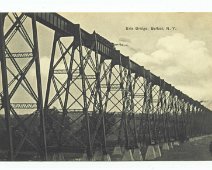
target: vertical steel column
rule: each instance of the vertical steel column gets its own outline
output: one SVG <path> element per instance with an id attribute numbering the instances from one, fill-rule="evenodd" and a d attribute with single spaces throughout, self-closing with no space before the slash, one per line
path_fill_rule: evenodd
<path id="1" fill-rule="evenodd" d="M 144 76 L 142 77 L 144 82 L 143 83 L 144 90 L 143 91 L 140 87 L 140 89 L 143 93 L 143 103 L 141 103 L 141 108 L 142 110 L 139 117 L 140 121 L 139 122 L 139 139 L 140 145 L 141 143 L 144 147 L 146 144 L 146 136 L 145 132 L 146 134 L 146 129 L 144 124 L 145 122 L 145 114 L 144 116 L 145 112 L 145 99 L 146 101 L 145 96 L 145 82 L 144 78 L 145 76 L 145 72 L 143 68 L 142 72 L 143 70 L 143 74 Z"/>
<path id="2" fill-rule="evenodd" d="M 192 123 L 193 119 L 192 121 L 193 117 L 194 108 L 193 105 L 193 101 L 190 105 L 190 109 L 189 122 L 189 128 L 188 129 L 189 133 L 188 131 L 189 137 L 190 139 L 192 136 Z"/>
<path id="3" fill-rule="evenodd" d="M 189 126 L 190 114 L 191 110 L 190 112 L 190 104 L 187 100 L 187 104 L 185 105 L 187 105 L 186 112 L 186 139 L 188 140 L 190 135 L 189 134 Z"/>
<path id="4" fill-rule="evenodd" d="M 124 89 L 122 74 L 122 66 L 121 62 L 122 64 L 120 53 L 120 51 L 116 51 L 118 52 L 118 57 L 119 57 L 118 59 L 120 64 L 119 65 L 119 75 L 118 75 L 120 78 L 120 87 L 122 94 L 122 102 L 123 100 L 123 95 L 124 97 L 123 92 L 123 87 Z M 124 101 L 123 103 L 121 117 L 121 121 L 119 129 L 118 140 L 118 144 L 121 144 L 121 135 L 124 122 L 123 119 L 124 121 L 124 114 L 123 110 L 124 106 Z M 115 62 L 113 59 L 114 63 L 115 63 Z M 115 67 L 115 64 L 114 65 Z"/>
<path id="5" fill-rule="evenodd" d="M 103 109 L 103 115 L 105 115 L 107 110 L 107 106 L 109 99 L 109 95 L 111 87 L 111 86 L 110 82 L 111 84 L 112 70 L 113 66 L 114 66 L 112 61 L 111 60 L 111 65 L 109 69 L 109 74 L 108 81 L 106 83 L 107 90 L 106 91 L 105 97 L 105 101 Z M 103 145 L 103 154 L 106 154 L 107 150 L 106 150 L 106 138 L 104 144 L 105 142 L 104 146 L 105 145 L 104 147 Z"/>
<path id="6" fill-rule="evenodd" d="M 41 79 L 40 66 L 39 54 L 38 43 L 36 20 L 36 16 L 35 13 L 32 19 L 33 38 L 34 44 L 33 54 L 35 59 L 36 74 L 37 84 L 38 97 L 37 110 L 39 111 L 40 115 L 41 133 L 40 132 L 41 144 L 41 157 L 43 160 L 47 160 L 47 151 L 46 140 L 45 123 L 45 119 L 43 107 L 42 87 Z"/>
<path id="7" fill-rule="evenodd" d="M 169 143 L 171 139 L 170 132 L 170 116 L 171 108 L 170 110 L 171 105 L 170 107 L 171 94 L 169 92 L 168 97 L 167 101 L 168 99 L 166 110 L 166 123 L 167 135 L 168 141 Z"/>
<path id="8" fill-rule="evenodd" d="M 153 82 L 150 83 L 149 91 L 150 89 L 149 94 L 149 101 L 150 99 L 149 107 L 151 115 L 150 120 L 151 124 L 150 122 L 152 134 L 152 144 L 155 144 L 156 142 L 156 137 L 157 139 L 156 134 L 156 114 L 154 110 L 153 98 L 154 86 Z"/>
<path id="9" fill-rule="evenodd" d="M 44 109 L 45 114 L 47 114 L 48 108 L 49 110 L 48 106 L 49 98 L 50 93 L 51 81 L 53 74 L 54 70 L 53 68 L 55 55 L 56 47 L 57 42 L 59 37 L 57 32 L 55 32 L 54 35 L 53 43 L 52 48 L 50 63 L 48 76 L 47 85 L 45 98 Z"/>
<path id="10" fill-rule="evenodd" d="M 190 137 L 193 137 L 193 131 L 194 133 L 193 128 L 193 127 L 195 112 L 195 106 L 193 102 L 192 103 L 192 109 L 191 114 L 190 127 Z"/>
<path id="11" fill-rule="evenodd" d="M 197 128 L 199 128 L 199 132 L 198 136 L 201 136 L 202 134 L 202 124 L 203 120 L 202 115 L 202 108 L 201 110 L 200 106 L 197 107 L 199 107 L 198 116 L 199 127 Z"/>
<path id="12" fill-rule="evenodd" d="M 193 126 L 194 132 L 194 137 L 199 135 L 199 126 L 197 122 L 198 119 L 199 121 L 199 109 L 196 103 L 195 104 L 195 113 Z"/>
<path id="13" fill-rule="evenodd" d="M 150 111 L 150 99 L 151 101 L 150 97 L 151 85 L 152 87 L 150 80 L 150 71 L 148 70 L 147 72 L 144 89 L 145 90 L 144 95 L 144 109 L 145 107 L 144 111 L 146 115 L 146 119 L 145 122 L 146 120 L 145 124 L 147 127 L 148 141 L 146 141 L 148 146 L 150 144 L 152 143 L 152 137 L 151 126 Z"/>
<path id="14" fill-rule="evenodd" d="M 10 101 L 8 89 L 8 81 L 6 65 L 5 47 L 4 27 L 4 24 L 5 14 L 1 13 L 0 14 L 0 54 L 2 77 L 3 95 L 3 102 L 2 104 L 5 111 L 5 119 L 7 131 L 8 138 L 9 144 L 9 160 L 11 160 L 11 162 L 14 158 L 13 144 L 12 135 L 12 131 L 10 121 Z"/>
<path id="15" fill-rule="evenodd" d="M 173 104 L 173 122 L 174 126 L 173 124 L 174 128 L 174 132 L 173 136 L 175 141 L 179 140 L 176 138 L 178 138 L 177 135 L 178 137 L 177 132 L 177 111 L 176 98 L 175 93 L 175 89 L 172 85 L 171 94 L 172 92 Z"/>
<path id="16" fill-rule="evenodd" d="M 203 130 L 205 118 L 204 113 L 205 115 L 204 110 L 201 106 L 201 123 L 200 132 L 200 136 L 204 135 L 203 134 Z"/>
<path id="17" fill-rule="evenodd" d="M 124 87 L 124 81 L 122 65 L 121 55 L 119 51 L 118 50 L 119 56 L 119 68 L 120 84 L 120 88 L 122 91 L 122 99 L 123 103 L 122 110 L 121 122 L 119 130 L 118 141 L 118 143 L 121 143 L 121 132 L 122 128 L 124 128 L 125 142 L 125 148 L 128 149 L 129 149 L 129 142 L 128 131 L 127 120 L 126 103 L 127 95 L 125 87 L 128 88 L 128 79 L 129 77 L 127 76 L 126 84 Z"/>
<path id="18" fill-rule="evenodd" d="M 198 127 L 197 132 L 198 130 L 197 136 L 201 136 L 201 130 L 202 120 L 201 113 L 201 109 L 198 104 L 198 109 L 197 120 L 196 118 L 197 122 L 196 120 L 197 124 L 197 129 Z"/>
<path id="19" fill-rule="evenodd" d="M 137 119 L 135 115 L 134 106 L 135 105 L 134 102 L 135 92 L 134 94 L 135 88 L 135 86 L 137 78 L 138 78 L 136 74 L 135 74 L 134 78 L 134 82 L 132 86 L 132 80 L 131 83 L 130 87 L 131 95 L 131 109 L 133 116 L 133 122 L 134 128 L 133 126 L 134 134 L 134 144 L 135 148 L 138 148 L 138 137 L 137 130 L 136 121 Z"/>
<path id="20" fill-rule="evenodd" d="M 165 107 L 164 98 L 163 100 L 163 110 L 162 114 L 163 126 L 163 132 L 164 138 L 164 142 L 167 142 L 167 137 L 166 124 L 166 120 L 165 115 L 166 115 L 165 111 Z M 164 89 L 163 92 L 164 94 Z M 164 97 L 164 96 L 163 95 L 163 97 Z"/>
<path id="21" fill-rule="evenodd" d="M 82 45 L 82 41 L 80 25 L 76 25 L 77 33 L 77 34 L 76 38 L 79 44 L 79 49 L 80 65 L 80 71 L 82 79 L 82 88 L 83 100 L 84 106 L 83 104 L 84 109 L 83 107 L 83 112 L 86 118 L 87 134 L 87 143 L 88 141 L 87 146 L 87 155 L 89 160 L 91 160 L 93 156 L 93 153 L 91 145 L 91 139 L 90 126 L 88 110 L 87 102 L 86 91 L 85 80 L 85 76 L 83 58 Z"/>
<path id="22" fill-rule="evenodd" d="M 134 77 L 134 81 L 132 89 L 133 89 L 132 94 L 133 105 L 131 106 L 133 107 L 132 109 L 134 113 L 134 115 L 136 114 L 136 117 L 135 115 L 134 117 L 135 121 L 134 119 L 134 125 L 136 125 L 136 127 L 134 127 L 134 131 L 136 132 L 137 140 L 137 144 L 135 146 L 139 144 L 140 146 L 142 139 L 141 135 L 142 133 L 142 105 L 141 101 L 143 98 L 143 92 L 142 88 L 143 84 L 142 84 L 139 79 L 142 77 L 137 73 L 135 73 Z M 141 91 L 142 93 L 139 92 Z M 141 84 L 141 87 L 140 85 Z"/>
<path id="23" fill-rule="evenodd" d="M 197 125 L 196 124 L 197 130 L 197 136 L 200 136 L 201 134 L 201 110 L 198 104 L 197 109 L 197 115 L 196 119 Z"/>
<path id="24" fill-rule="evenodd" d="M 152 82 L 151 86 L 150 95 L 150 103 L 151 101 L 150 105 L 152 116 L 151 116 L 152 132 L 152 141 L 155 145 L 157 142 L 157 127 L 156 129 L 157 123 L 157 114 L 156 112 L 158 111 L 155 111 L 154 101 L 153 97 L 156 95 L 154 94 L 153 93 L 155 89 L 153 82 Z"/>
<path id="25" fill-rule="evenodd" d="M 165 84 L 164 80 L 162 80 L 161 85 L 161 105 L 162 109 L 161 107 L 162 114 L 161 117 L 162 115 L 162 119 L 163 129 L 162 127 L 163 131 L 163 138 L 164 142 L 168 142 L 167 139 L 167 134 L 166 119 L 166 101 L 165 88 Z"/>
<path id="26" fill-rule="evenodd" d="M 174 104 L 174 100 L 173 89 L 171 89 L 170 92 L 170 96 L 169 96 L 171 101 L 170 106 L 170 121 L 169 119 L 170 123 L 169 122 L 170 126 L 170 128 L 171 134 L 170 132 L 171 137 L 170 135 L 170 140 L 174 141 L 175 139 L 175 130 L 176 130 L 174 118 L 175 114 L 174 116 L 175 109 Z"/>
<path id="27" fill-rule="evenodd" d="M 176 129 L 177 131 L 176 132 L 178 133 L 176 134 L 177 136 L 176 135 L 178 141 L 180 138 L 180 128 L 179 130 L 180 126 L 180 116 L 179 118 L 180 110 L 180 101 L 179 96 L 176 96 L 176 111 L 175 115 L 176 121 Z"/>
<path id="28" fill-rule="evenodd" d="M 182 141 L 182 137 L 183 125 L 183 118 L 182 113 L 183 115 L 182 111 L 183 112 L 182 100 L 181 96 L 182 95 L 178 96 L 179 111 L 179 140 Z"/>
<path id="29" fill-rule="evenodd" d="M 100 76 L 101 66 L 104 61 L 104 60 L 101 56 L 100 63 L 98 61 L 98 54 L 97 39 L 96 34 L 94 31 L 95 47 L 95 52 L 96 68 L 96 78 L 97 84 L 96 86 L 97 92 L 99 96 L 99 114 L 102 115 L 102 132 L 103 140 L 102 138 L 103 146 L 103 150 L 102 150 L 104 155 L 108 154 L 107 153 L 106 148 L 106 140 L 105 123 L 105 115 L 103 111 L 102 97 L 101 88 Z"/>
<path id="30" fill-rule="evenodd" d="M 157 106 L 156 110 L 157 120 L 155 124 L 155 125 L 154 129 L 155 127 L 156 137 L 156 144 L 159 144 L 161 141 L 160 131 L 160 127 L 161 115 L 160 116 L 161 112 L 161 101 L 162 103 L 161 96 L 161 78 L 160 80 L 158 94 L 157 102 Z"/>
<path id="31" fill-rule="evenodd" d="M 180 109 L 181 113 L 180 117 L 181 115 L 180 119 L 181 118 L 180 122 L 181 122 L 180 136 L 182 141 L 183 141 L 185 140 L 186 132 L 185 126 L 186 128 L 185 123 L 185 102 L 183 98 L 182 94 L 181 92 L 180 101 Z"/>
<path id="32" fill-rule="evenodd" d="M 136 75 L 132 76 L 132 72 L 131 71 L 132 67 L 131 66 L 131 62 L 129 58 L 128 59 L 128 80 L 126 81 L 130 82 L 128 84 L 127 91 L 128 89 L 127 95 L 130 99 L 130 103 L 128 107 L 130 108 L 128 108 L 130 112 L 129 111 L 129 115 L 132 115 L 133 123 L 133 138 L 134 142 L 133 144 L 134 146 L 132 147 L 137 148 L 138 148 L 137 132 L 136 123 L 136 119 L 134 111 L 134 93 L 136 81 L 137 76 Z M 129 125 L 131 120 L 129 117 Z"/>
<path id="33" fill-rule="evenodd" d="M 176 131 L 175 116 L 175 110 L 176 112 L 175 103 L 175 97 L 173 92 L 173 88 L 171 88 L 171 91 L 170 91 L 172 99 L 172 114 L 171 118 L 172 122 L 171 120 L 172 125 L 171 123 L 172 133 L 172 137 L 173 141 L 175 141 L 176 135 Z"/>
<path id="34" fill-rule="evenodd" d="M 186 107 L 185 106 L 186 104 L 184 99 L 183 98 L 182 105 L 183 105 L 182 108 L 182 128 L 183 132 L 182 132 L 183 134 L 183 138 L 185 141 L 187 132 L 186 125 L 186 108 L 185 110 Z"/>
<path id="35" fill-rule="evenodd" d="M 69 94 L 70 87 L 70 83 L 72 79 L 72 69 L 73 65 L 74 55 L 75 48 L 72 48 L 71 58 L 69 63 L 69 67 L 67 73 L 67 79 L 65 91 L 65 95 L 64 102 L 62 110 L 62 125 L 64 125 L 65 117 L 66 117 L 68 112 L 67 111 L 68 98 Z M 62 136 L 64 128 L 64 126 L 63 126 L 60 131 L 59 138 L 59 152 L 61 152 L 62 140 Z M 68 49 L 64 54 L 63 52 L 63 55 L 67 53 L 68 53 L 69 49 L 73 46 L 71 44 Z"/>
<path id="36" fill-rule="evenodd" d="M 152 109 L 151 107 L 152 115 L 152 119 L 153 139 L 154 144 L 159 144 L 159 129 L 158 131 L 159 127 L 159 106 L 158 108 L 159 104 L 158 106 L 159 96 L 160 90 L 161 89 L 157 90 L 157 87 L 154 83 L 152 86 L 151 98 L 152 102 L 151 101 Z"/>
<path id="37" fill-rule="evenodd" d="M 128 101 L 127 97 L 128 99 L 129 86 L 130 76 L 128 72 L 126 83 L 126 85 L 127 86 L 123 87 L 123 99 L 124 97 L 123 106 L 124 124 L 125 140 L 126 144 L 125 142 L 125 148 L 128 149 L 129 149 L 130 145 L 129 144 L 129 136 L 128 129 L 128 125 L 127 118 L 128 120 L 127 113 L 127 105 L 128 107 L 127 103 Z M 124 85 L 123 77 L 121 77 L 123 84 Z"/>

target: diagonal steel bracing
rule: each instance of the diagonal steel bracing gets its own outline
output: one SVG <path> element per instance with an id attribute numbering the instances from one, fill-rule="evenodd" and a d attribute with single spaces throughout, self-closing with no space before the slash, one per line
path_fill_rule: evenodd
<path id="1" fill-rule="evenodd" d="M 32 30 L 28 30 L 27 29 L 24 23 L 27 19 L 26 15 L 13 13 L 8 15 L 1 14 L 1 38 L 2 42 L 1 57 L 2 79 L 4 91 L 1 93 L 2 99 L 2 106 L 5 111 L 6 125 L 10 143 L 9 148 L 9 160 L 14 160 L 25 151 L 26 147 L 34 149 L 38 154 L 42 160 L 46 160 L 47 156 L 45 133 L 45 124 L 44 119 L 41 82 L 40 69 L 39 54 L 37 34 L 36 19 L 34 15 L 29 21 L 31 21 L 31 26 Z M 35 140 L 35 136 L 30 135 L 34 129 L 31 129 L 27 124 L 35 124 L 36 122 L 40 122 L 35 125 L 41 127 L 37 135 L 40 135 L 39 140 Z M 23 49 L 19 47 L 15 48 L 11 45 L 18 33 L 23 39 L 18 43 L 23 44 Z M 35 69 L 35 74 L 34 74 L 36 82 L 36 86 L 34 86 L 35 83 L 30 81 L 28 78 L 29 70 L 31 69 Z M 11 23 L 9 29 L 4 32 L 3 31 L 4 22 Z M 26 95 L 22 98 L 20 98 L 16 95 L 21 93 Z M 24 118 L 20 115 L 24 113 L 26 114 Z M 28 36 L 30 31 L 31 31 L 32 37 Z M 28 102 L 24 101 L 24 98 L 27 98 Z M 24 52 L 20 52 L 23 50 L 29 50 Z M 29 110 L 26 112 L 24 111 Z"/>
<path id="2" fill-rule="evenodd" d="M 114 44 L 95 32 L 91 34 L 56 13 L 18 13 L 6 14 L 1 13 L 0 18 L 0 55 L 2 84 L 3 90 L 0 94 L 0 110 L 4 108 L 5 127 L 7 131 L 8 143 L 7 147 L 9 160 L 14 160 L 26 151 L 31 151 L 40 155 L 38 159 L 47 160 L 47 147 L 49 153 L 65 151 L 87 153 L 88 160 L 93 160 L 94 152 L 100 150 L 103 155 L 110 153 L 111 147 L 118 145 L 130 149 L 167 142 L 180 141 L 185 141 L 192 137 L 203 135 L 211 133 L 211 111 L 152 73 L 148 70 L 132 61 L 115 49 Z M 50 65 L 43 109 L 39 54 L 36 22 L 37 21 L 55 31 L 50 60 Z M 34 82 L 29 78 L 34 70 Z M 20 42 L 15 42 L 18 34 Z M 31 128 L 30 125 L 35 125 L 36 129 Z"/>

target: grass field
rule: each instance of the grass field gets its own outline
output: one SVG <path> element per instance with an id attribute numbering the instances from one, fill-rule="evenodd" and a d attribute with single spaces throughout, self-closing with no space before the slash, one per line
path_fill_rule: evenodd
<path id="1" fill-rule="evenodd" d="M 161 161 L 207 161 L 212 160 L 212 153 L 210 153 L 209 149 L 209 145 L 212 140 L 212 136 L 208 136 L 201 139 L 184 143 L 183 143 L 179 146 L 175 146 L 174 149 L 172 149 L 168 151 L 162 151 L 162 157 L 156 159 L 156 160 Z"/>
<path id="2" fill-rule="evenodd" d="M 212 136 L 206 136 L 208 137 L 203 137 L 199 139 L 188 141 L 190 142 L 181 143 L 180 146 L 174 146 L 174 148 L 169 150 L 170 151 L 162 151 L 161 149 L 162 155 L 161 157 L 154 160 L 155 161 L 208 161 L 212 160 L 212 154 L 209 150 L 210 141 L 211 143 L 212 141 Z M 82 154 L 72 153 L 63 153 L 64 159 L 64 160 L 69 161 L 77 160 L 78 158 L 82 157 Z M 35 161 L 38 159 L 35 159 L 33 155 L 30 153 L 23 153 L 17 160 L 17 161 L 21 161 L 20 160 L 24 161 L 28 160 Z M 0 157 L 1 157 L 0 161 L 6 161 L 6 152 L 1 151 L 0 153 Z M 113 149 L 114 148 L 111 148 L 109 153 L 111 154 Z M 49 154 L 49 157 L 52 157 L 52 154 Z M 112 159 L 113 162 L 113 157 L 111 157 Z M 49 159 L 52 160 L 52 159 L 53 158 Z M 121 156 L 120 159 L 121 161 Z"/>

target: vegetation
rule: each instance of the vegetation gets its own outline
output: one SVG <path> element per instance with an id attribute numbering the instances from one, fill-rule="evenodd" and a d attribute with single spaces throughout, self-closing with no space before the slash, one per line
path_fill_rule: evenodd
<path id="1" fill-rule="evenodd" d="M 46 115 L 46 138 L 48 147 L 53 149 L 58 147 L 86 148 L 87 134 L 86 125 L 87 127 L 85 116 L 81 113 L 68 113 L 64 118 L 62 114 L 55 108 L 52 109 L 50 109 Z M 28 129 L 27 138 L 35 144 L 39 145 L 40 139 L 40 120 L 39 115 L 34 117 L 29 115 L 19 115 L 21 120 L 25 120 L 24 123 Z M 17 146 L 24 137 L 25 131 L 23 127 L 17 119 L 12 116 L 11 117 L 13 136 L 14 146 Z M 102 142 L 102 126 L 98 119 L 99 119 L 99 115 L 93 115 L 95 114 L 89 116 L 90 122 L 90 128 L 91 136 L 95 134 L 97 140 Z M 6 130 L 5 125 L 4 117 L 0 114 L 0 149 L 5 150 L 8 146 L 8 139 Z M 106 133 L 108 133 L 115 121 L 115 117 L 112 116 L 112 114 L 107 114 L 105 120 L 106 128 Z M 21 151 L 26 151 L 33 150 L 33 148 L 29 142 L 25 141 Z"/>

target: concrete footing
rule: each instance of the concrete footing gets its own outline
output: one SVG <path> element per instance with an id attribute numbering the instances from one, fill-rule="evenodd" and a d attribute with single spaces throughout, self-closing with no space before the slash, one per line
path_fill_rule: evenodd
<path id="1" fill-rule="evenodd" d="M 101 160 L 106 161 L 111 161 L 110 155 L 108 154 L 104 155 L 103 154 L 103 159 Z"/>
<path id="2" fill-rule="evenodd" d="M 194 140 L 195 139 L 191 138 L 190 137 L 189 142 L 193 142 Z"/>
<path id="3" fill-rule="evenodd" d="M 108 154 L 105 155 L 101 152 L 103 151 L 98 151 L 100 150 L 96 151 L 95 151 L 92 161 L 111 161 L 110 155 Z"/>
<path id="4" fill-rule="evenodd" d="M 64 157 L 63 153 L 54 153 L 52 159 L 54 161 L 64 161 L 65 160 Z"/>
<path id="5" fill-rule="evenodd" d="M 197 136 L 199 137 L 190 138 L 191 141 L 196 141 L 204 138 L 204 136 Z"/>
<path id="6" fill-rule="evenodd" d="M 135 161 L 143 161 L 143 158 L 141 152 L 139 148 L 135 148 L 137 149 L 134 149 L 133 153 L 133 157 Z"/>
<path id="7" fill-rule="evenodd" d="M 173 142 L 169 142 L 168 145 L 169 143 L 169 148 L 172 149 L 173 149 Z"/>
<path id="8" fill-rule="evenodd" d="M 128 151 L 127 148 L 124 152 L 122 159 L 122 161 L 134 161 L 133 155 L 131 150 L 129 149 Z"/>
<path id="9" fill-rule="evenodd" d="M 179 141 L 174 141 L 173 145 L 175 146 L 179 146 L 180 145 Z"/>
<path id="10" fill-rule="evenodd" d="M 122 155 L 122 151 L 120 146 L 116 146 L 113 151 L 112 155 Z"/>
<path id="11" fill-rule="evenodd" d="M 123 154 L 120 146 L 116 146 L 113 151 L 111 157 L 113 161 L 121 161 L 122 159 Z"/>
<path id="12" fill-rule="evenodd" d="M 145 160 L 152 160 L 156 158 L 155 150 L 153 145 L 149 145 L 147 148 L 147 150 L 145 156 Z"/>
<path id="13" fill-rule="evenodd" d="M 162 150 L 167 151 L 165 150 L 169 150 L 169 145 L 166 141 L 166 143 L 163 143 L 162 148 Z"/>
<path id="14" fill-rule="evenodd" d="M 157 144 L 154 146 L 155 152 L 156 159 L 158 157 L 161 157 L 161 152 L 159 144 Z"/>

